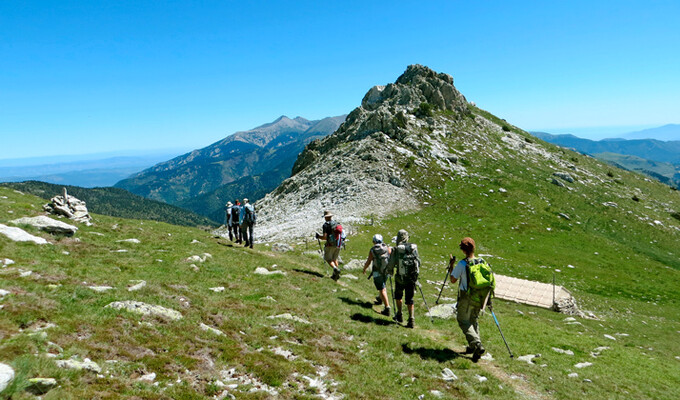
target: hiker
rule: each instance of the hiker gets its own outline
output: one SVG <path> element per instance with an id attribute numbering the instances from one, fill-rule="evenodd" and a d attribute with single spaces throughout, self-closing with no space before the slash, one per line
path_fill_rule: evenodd
<path id="1" fill-rule="evenodd" d="M 228 230 L 229 236 L 230 241 L 233 241 L 233 231 L 235 231 L 235 228 L 233 227 L 232 212 L 232 207 L 233 205 L 229 200 L 225 206 L 225 219 Z"/>
<path id="2" fill-rule="evenodd" d="M 417 246 L 409 242 L 409 235 L 407 231 L 402 229 L 397 233 L 396 245 L 391 252 L 389 272 L 396 267 L 395 280 L 395 290 L 394 297 L 397 307 L 397 311 L 393 319 L 399 323 L 403 323 L 402 308 L 402 303 L 405 302 L 408 310 L 409 316 L 406 328 L 414 328 L 415 323 L 414 304 L 413 300 L 421 262 L 418 255 Z M 405 301 L 402 300 L 405 294 Z"/>
<path id="3" fill-rule="evenodd" d="M 457 321 L 466 338 L 468 345 L 464 354 L 472 354 L 472 361 L 477 362 L 485 350 L 481 342 L 478 323 L 478 319 L 480 312 L 490 301 L 491 290 L 487 289 L 474 290 L 469 286 L 470 278 L 470 266 L 483 265 L 489 266 L 482 258 L 475 257 L 476 243 L 471 237 L 465 237 L 460 242 L 459 247 L 465 255 L 464 259 L 459 261 L 451 273 L 451 283 L 459 282 L 459 290 L 457 304 Z"/>
<path id="4" fill-rule="evenodd" d="M 235 199 L 235 203 L 232 207 L 231 212 L 233 228 L 236 239 L 236 244 L 242 244 L 242 235 L 240 227 L 240 215 L 242 206 L 239 199 Z"/>
<path id="5" fill-rule="evenodd" d="M 245 242 L 244 246 L 247 247 L 253 248 L 253 228 L 256 221 L 256 217 L 254 207 L 247 198 L 244 198 L 244 203 L 243 208 L 241 214 L 241 221 L 240 225 L 242 233 L 242 237 Z"/>
<path id="6" fill-rule="evenodd" d="M 318 239 L 325 240 L 325 245 L 323 255 L 325 261 L 330 265 L 333 270 L 331 278 L 336 281 L 339 279 L 341 273 L 339 267 L 338 260 L 341 244 L 339 241 L 341 240 L 340 235 L 342 232 L 342 226 L 332 219 L 333 215 L 330 211 L 325 211 L 324 216 L 325 222 L 322 227 L 322 233 L 320 236 L 317 232 L 315 238 Z M 340 232 L 338 232 L 338 227 L 340 228 Z"/>
<path id="7" fill-rule="evenodd" d="M 372 262 L 372 275 L 374 284 L 379 293 L 379 298 L 384 306 L 381 315 L 390 316 L 390 307 L 387 295 L 386 286 L 386 282 L 388 278 L 388 267 L 391 250 L 391 247 L 387 246 L 383 241 L 382 235 L 377 234 L 373 236 L 373 246 L 369 251 L 368 257 L 363 268 L 363 273 L 365 274 L 368 267 Z"/>

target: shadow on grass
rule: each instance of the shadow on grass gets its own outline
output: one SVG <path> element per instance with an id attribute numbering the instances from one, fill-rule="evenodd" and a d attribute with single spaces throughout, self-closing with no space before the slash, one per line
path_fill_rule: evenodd
<path id="1" fill-rule="evenodd" d="M 347 297 L 339 297 L 341 301 L 349 305 L 353 305 L 354 306 L 356 305 L 366 309 L 372 309 L 373 304 L 370 302 L 351 299 Z"/>
<path id="2" fill-rule="evenodd" d="M 359 313 L 355 313 L 350 317 L 352 320 L 364 323 L 373 323 L 377 325 L 383 326 L 387 326 L 396 324 L 397 323 L 391 320 L 381 319 L 377 319 L 370 316 Z"/>
<path id="3" fill-rule="evenodd" d="M 315 271 L 313 271 L 297 268 L 292 269 L 297 272 L 298 272 L 310 275 L 321 278 L 325 277 L 323 274 Z"/>
<path id="4" fill-rule="evenodd" d="M 420 347 L 414 348 L 410 348 L 408 344 L 402 344 L 402 351 L 406 354 L 417 354 L 424 360 L 435 360 L 439 362 L 445 362 L 457 358 L 462 356 L 460 354 L 450 349 L 436 349 Z"/>

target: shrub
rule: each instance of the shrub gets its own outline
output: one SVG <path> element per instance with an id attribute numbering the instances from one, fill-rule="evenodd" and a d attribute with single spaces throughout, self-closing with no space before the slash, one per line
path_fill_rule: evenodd
<path id="1" fill-rule="evenodd" d="M 640 200 L 638 196 L 637 195 L 633 195 L 632 198 L 633 201 L 639 202 Z"/>
<path id="2" fill-rule="evenodd" d="M 502 127 L 502 130 L 506 132 L 510 132 L 511 130 L 509 126 L 504 124 Z"/>
<path id="3" fill-rule="evenodd" d="M 614 175 L 612 171 L 608 171 L 607 174 L 608 177 L 613 178 L 614 176 Z"/>
<path id="4" fill-rule="evenodd" d="M 434 106 L 428 103 L 424 102 L 423 101 L 415 111 L 415 115 L 420 118 L 431 117 L 433 116 L 433 112 Z"/>

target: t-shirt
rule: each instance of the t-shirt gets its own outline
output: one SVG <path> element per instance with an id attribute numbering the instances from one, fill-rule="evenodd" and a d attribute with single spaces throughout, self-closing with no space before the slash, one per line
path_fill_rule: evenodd
<path id="1" fill-rule="evenodd" d="M 459 287 L 460 291 L 467 291 L 468 286 L 467 283 L 467 278 L 466 267 L 467 263 L 466 259 L 464 259 L 459 261 L 453 270 L 451 276 L 457 279 L 459 283 Z"/>

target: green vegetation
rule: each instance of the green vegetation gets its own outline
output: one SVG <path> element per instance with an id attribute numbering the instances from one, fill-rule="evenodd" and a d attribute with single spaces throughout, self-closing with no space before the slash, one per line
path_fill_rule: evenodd
<path id="1" fill-rule="evenodd" d="M 124 218 L 131 218 L 152 220 L 187 226 L 213 226 L 217 223 L 205 217 L 179 207 L 141 197 L 122 189 L 110 187 L 98 188 L 86 188 L 64 185 L 59 185 L 36 181 L 28 181 L 19 183 L 4 183 L 0 185 L 24 192 L 29 193 L 47 200 L 62 193 L 62 188 L 66 187 L 69 194 L 87 203 L 88 212 Z"/>

